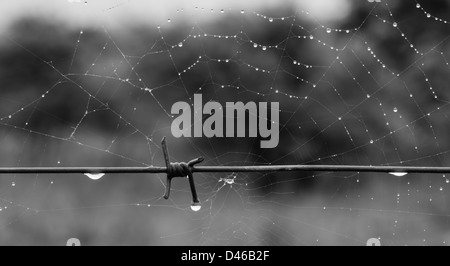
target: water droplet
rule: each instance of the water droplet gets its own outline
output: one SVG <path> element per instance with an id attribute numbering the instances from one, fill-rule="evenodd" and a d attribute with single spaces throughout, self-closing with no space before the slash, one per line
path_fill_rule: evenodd
<path id="1" fill-rule="evenodd" d="M 372 140 L 370 140 L 370 144 L 373 144 L 375 142 Z"/>
<path id="2" fill-rule="evenodd" d="M 167 22 L 170 23 L 171 21 L 171 19 L 168 19 Z"/>
<path id="3" fill-rule="evenodd" d="M 402 177 L 407 175 L 409 173 L 403 172 L 391 172 L 388 174 L 390 174 L 397 177 Z"/>
<path id="4" fill-rule="evenodd" d="M 420 8 L 421 6 L 418 2 L 416 5 L 416 8 Z"/>
<path id="5" fill-rule="evenodd" d="M 395 107 L 393 110 L 393 112 L 397 113 L 398 111 L 399 110 Z"/>
<path id="6" fill-rule="evenodd" d="M 269 22 L 273 22 L 273 18 L 269 18 Z"/>
<path id="7" fill-rule="evenodd" d="M 230 185 L 234 184 L 235 183 L 234 179 L 230 178 L 226 179 L 224 179 L 224 182 Z"/>
<path id="8" fill-rule="evenodd" d="M 326 32 L 329 33 L 331 33 L 333 31 L 329 28 L 327 28 Z"/>
<path id="9" fill-rule="evenodd" d="M 241 10 L 241 14 L 244 14 L 245 12 L 245 10 Z"/>
<path id="10" fill-rule="evenodd" d="M 266 46 L 263 46 L 262 49 L 263 50 L 265 51 L 267 48 Z"/>
<path id="11" fill-rule="evenodd" d="M 104 176 L 106 174 L 102 173 L 88 173 L 84 174 L 84 175 L 93 180 L 98 180 Z"/>
<path id="12" fill-rule="evenodd" d="M 180 47 L 184 46 L 183 45 L 183 43 L 181 42 L 177 45 Z"/>
<path id="13" fill-rule="evenodd" d="M 14 182 L 12 182 L 11 186 L 15 187 L 16 185 L 16 183 Z"/>
<path id="14" fill-rule="evenodd" d="M 398 26 L 397 22 L 394 22 L 393 25 L 393 27 L 397 27 Z"/>
<path id="15" fill-rule="evenodd" d="M 190 208 L 191 208 L 192 211 L 197 212 L 201 210 L 201 204 L 199 203 L 193 203 Z"/>
<path id="16" fill-rule="evenodd" d="M 257 48 L 258 46 L 255 42 L 253 45 L 254 48 Z"/>

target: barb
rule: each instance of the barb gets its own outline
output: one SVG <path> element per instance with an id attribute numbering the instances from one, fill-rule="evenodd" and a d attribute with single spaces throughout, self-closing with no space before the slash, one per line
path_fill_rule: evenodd
<path id="1" fill-rule="evenodd" d="M 166 181 L 166 190 L 164 198 L 168 199 L 170 195 L 171 186 L 171 182 L 173 178 L 178 177 L 188 177 L 189 179 L 193 202 L 193 205 L 201 205 L 196 191 L 194 179 L 193 174 L 193 168 L 195 164 L 201 163 L 205 159 L 201 158 L 202 157 L 192 160 L 188 163 L 183 162 L 179 163 L 171 163 L 165 137 L 162 140 L 162 147 L 165 159 L 167 176 Z"/>

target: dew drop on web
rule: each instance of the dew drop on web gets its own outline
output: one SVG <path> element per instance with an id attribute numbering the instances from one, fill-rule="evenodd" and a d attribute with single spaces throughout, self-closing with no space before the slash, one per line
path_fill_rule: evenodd
<path id="1" fill-rule="evenodd" d="M 224 179 L 225 183 L 229 184 L 230 185 L 234 184 L 234 179 L 225 179 L 225 181 Z"/>

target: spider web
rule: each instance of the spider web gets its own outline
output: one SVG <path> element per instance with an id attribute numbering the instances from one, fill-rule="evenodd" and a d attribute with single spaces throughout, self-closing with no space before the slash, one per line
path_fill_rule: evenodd
<path id="1" fill-rule="evenodd" d="M 295 8 L 280 8 L 257 11 L 237 7 L 220 9 L 195 6 L 176 10 L 170 18 L 157 25 L 124 25 L 121 29 L 83 25 L 77 30 L 53 21 L 37 23 L 33 20 L 25 20 L 13 26 L 3 43 L 0 113 L 1 166 L 163 166 L 164 162 L 160 142 L 162 136 L 167 136 L 172 161 L 185 161 L 201 156 L 206 158 L 204 165 L 330 164 L 430 166 L 449 166 L 447 77 L 449 73 L 447 19 L 436 4 L 412 1 L 372 3 L 362 1 L 352 4 L 356 14 L 337 22 L 322 22 L 306 10 Z M 387 174 L 349 173 L 287 172 L 283 173 L 194 173 L 202 204 L 201 211 L 192 212 L 188 180 L 174 180 L 171 198 L 164 201 L 165 175 L 107 175 L 95 181 L 81 175 L 3 175 L 0 180 L 0 244 L 64 244 L 67 239 L 77 236 L 83 244 L 207 245 L 365 245 L 368 238 L 380 238 L 383 245 L 415 245 L 446 244 L 449 237 L 448 180 L 445 175 L 410 174 L 400 177 Z M 174 117 L 170 111 L 173 103 L 183 100 L 193 105 L 193 96 L 201 92 L 204 102 L 280 102 L 280 144 L 274 149 L 259 149 L 260 138 L 173 138 L 169 129 Z M 103 16 L 134 4 L 129 0 L 101 10 Z"/>

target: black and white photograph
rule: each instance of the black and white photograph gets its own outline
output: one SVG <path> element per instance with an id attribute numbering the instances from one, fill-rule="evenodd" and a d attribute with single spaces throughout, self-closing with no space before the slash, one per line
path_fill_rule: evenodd
<path id="1" fill-rule="evenodd" d="M 0 246 L 117 246 L 180 247 L 164 250 L 176 262 L 231 263 L 279 260 L 270 248 L 280 246 L 444 246 L 450 245 L 450 1 L 442 0 L 213 0 L 1 0 L 0 8 Z"/>

